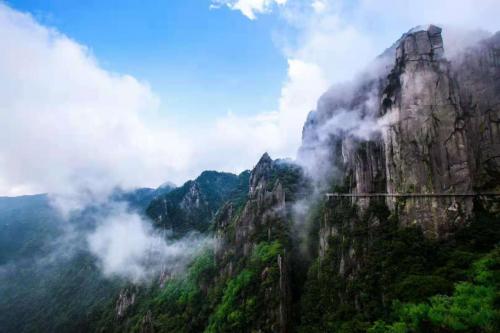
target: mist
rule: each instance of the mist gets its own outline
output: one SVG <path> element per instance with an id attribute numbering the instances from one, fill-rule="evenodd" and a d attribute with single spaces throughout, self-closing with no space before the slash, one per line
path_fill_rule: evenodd
<path id="1" fill-rule="evenodd" d="M 302 134 L 302 144 L 298 152 L 296 162 L 301 166 L 312 185 L 312 192 L 305 198 L 295 203 L 292 208 L 296 230 L 300 243 L 301 250 L 306 254 L 305 242 L 310 224 L 311 215 L 314 207 L 324 200 L 325 193 L 331 191 L 334 184 L 339 184 L 345 174 L 344 170 L 345 164 L 350 158 L 349 154 L 354 151 L 359 143 L 374 140 L 380 140 L 385 134 L 387 129 L 399 120 L 397 112 L 382 113 L 380 84 L 386 81 L 389 74 L 395 64 L 395 44 L 377 57 L 349 80 L 331 85 L 320 97 L 314 110 L 310 112 L 304 126 Z M 493 34 L 481 29 L 474 29 L 460 28 L 456 26 L 444 26 L 442 32 L 444 48 L 444 56 L 451 62 L 451 66 L 459 62 L 467 50 Z M 415 83 L 415 90 L 428 89 L 425 82 L 425 78 L 421 76 L 422 84 Z M 414 91 L 409 93 L 417 96 L 422 92 Z"/>
<path id="2" fill-rule="evenodd" d="M 114 204 L 110 211 L 98 221 L 95 229 L 86 236 L 87 242 L 91 253 L 98 258 L 98 265 L 105 276 L 123 278 L 135 283 L 150 282 L 161 274 L 173 275 L 182 273 L 187 266 L 199 251 L 212 245 L 212 239 L 203 235 L 192 233 L 180 239 L 168 239 L 168 232 L 161 232 L 154 229 L 151 223 L 137 213 L 127 210 L 126 204 Z"/>
<path id="3" fill-rule="evenodd" d="M 34 17 L 0 3 L 0 42 L 4 51 L 0 55 L 0 121 L 3 126 L 0 132 L 0 193 L 10 195 L 33 193 L 50 193 L 51 202 L 65 221 L 95 205 L 106 205 L 115 187 L 130 189 L 140 186 L 154 186 L 170 180 L 180 183 L 206 169 L 240 171 L 251 166 L 265 150 L 276 156 L 292 156 L 302 144 L 296 159 L 316 185 L 313 198 L 319 197 L 337 174 L 332 143 L 335 137 L 342 136 L 363 141 L 377 135 L 393 120 L 376 115 L 379 102 L 372 86 L 363 90 L 362 102 L 355 106 L 328 104 L 348 100 L 360 89 L 360 78 L 384 76 L 387 63 L 372 60 L 411 26 L 433 22 L 446 24 L 443 32 L 446 56 L 452 59 L 497 26 L 498 1 L 437 1 L 362 1 L 352 8 L 343 1 L 312 1 L 212 1 L 216 6 L 241 12 L 247 19 L 258 20 L 260 16 L 277 10 L 286 29 L 273 32 L 277 46 L 283 53 L 286 71 L 275 110 L 256 110 L 254 114 L 245 116 L 229 113 L 210 124 L 196 124 L 197 131 L 179 129 L 179 124 L 172 123 L 167 113 L 160 116 L 161 102 L 149 84 L 126 74 L 113 73 L 102 67 L 89 48 L 52 28 L 40 24 Z M 136 281 L 146 280 L 163 269 L 159 263 L 163 261 L 175 271 L 182 270 L 191 255 L 189 250 L 208 245 L 211 241 L 194 234 L 183 240 L 170 241 L 167 234 L 158 234 L 147 219 L 118 204 L 105 214 L 93 216 L 89 224 L 90 230 L 76 230 L 68 224 L 64 237 L 57 240 L 63 249 L 82 237 L 84 246 L 96 256 L 103 274 L 109 277 L 116 276 Z M 316 127 L 301 138 L 300 131 L 306 119 Z M 366 67 L 374 68 L 350 82 L 343 83 Z M 297 212 L 306 212 L 308 203 L 297 205 Z M 455 10 L 457 5 L 478 10 Z M 113 237 L 113 233 L 132 236 Z M 386 24 L 392 33 L 382 30 Z"/>

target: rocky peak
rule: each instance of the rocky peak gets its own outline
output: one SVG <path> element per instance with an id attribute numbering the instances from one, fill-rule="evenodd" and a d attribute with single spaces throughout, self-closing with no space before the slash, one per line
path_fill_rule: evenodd
<path id="1" fill-rule="evenodd" d="M 266 151 L 263 155 L 251 173 L 250 179 L 250 183 L 249 196 L 251 197 L 255 197 L 256 193 L 260 190 L 266 187 L 267 183 L 270 178 L 272 174 L 273 166 L 273 161 Z"/>
<path id="2" fill-rule="evenodd" d="M 241 209 L 235 209 L 232 203 L 226 204 L 218 213 L 216 219 L 216 248 L 215 255 L 218 265 L 222 268 L 219 272 L 220 278 L 233 277 L 241 268 L 241 262 L 253 262 L 252 266 L 261 259 L 256 259 L 259 248 L 278 245 L 285 243 L 285 236 L 289 227 L 285 199 L 285 190 L 280 177 L 280 171 L 284 176 L 285 170 L 292 169 L 285 162 L 277 160 L 273 161 L 269 155 L 265 153 L 251 172 L 247 199 Z M 252 327 L 247 330 L 251 331 L 288 332 L 287 328 L 289 324 L 288 319 L 290 315 L 290 289 L 288 259 L 287 251 L 281 250 L 261 264 L 256 272 L 256 281 L 263 281 L 265 288 L 260 289 L 258 297 L 262 297 L 262 304 L 274 304 L 267 307 L 261 314 L 262 320 L 251 323 Z"/>
<path id="3" fill-rule="evenodd" d="M 396 63 L 399 64 L 410 61 L 416 61 L 420 60 L 429 61 L 433 61 L 441 59 L 444 53 L 443 40 L 441 35 L 442 29 L 433 25 L 429 25 L 427 26 L 420 26 L 412 29 L 401 38 L 398 43 L 396 49 Z"/>
<path id="4" fill-rule="evenodd" d="M 261 157 L 259 160 L 258 164 L 268 163 L 272 163 L 272 159 L 271 158 L 267 152 L 265 152 Z"/>
<path id="5" fill-rule="evenodd" d="M 415 28 L 404 34 L 382 57 L 388 59 L 389 66 L 378 72 L 378 79 L 368 75 L 350 84 L 329 90 L 321 99 L 314 114 L 310 115 L 304 128 L 303 157 L 320 160 L 316 164 L 312 161 L 307 164 L 322 166 L 327 162 L 340 182 L 349 186 L 348 191 L 354 193 L 381 192 L 402 194 L 415 193 L 426 194 L 424 199 L 398 199 L 387 197 L 386 202 L 389 208 L 398 215 L 402 224 L 420 224 L 429 236 L 445 236 L 458 225 L 463 224 L 472 213 L 472 197 L 460 198 L 452 194 L 469 193 L 474 190 L 500 188 L 500 97 L 500 69 L 498 65 L 500 58 L 498 34 L 463 52 L 460 58 L 445 59 L 445 47 L 439 26 L 429 25 Z M 339 112 L 349 112 L 357 114 L 361 129 L 368 118 L 370 126 L 376 127 L 375 135 L 353 132 L 342 135 L 345 131 L 342 127 L 329 130 L 325 124 L 334 123 Z M 361 207 L 366 206 L 369 199 L 359 199 L 355 201 Z M 447 194 L 443 198 L 431 197 L 435 194 Z M 322 158 L 316 156 L 327 156 L 331 161 Z"/>

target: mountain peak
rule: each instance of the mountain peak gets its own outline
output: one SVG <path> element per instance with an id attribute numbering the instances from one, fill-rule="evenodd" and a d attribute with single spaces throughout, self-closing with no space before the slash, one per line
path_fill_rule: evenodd
<path id="1" fill-rule="evenodd" d="M 265 152 L 260 159 L 258 163 L 258 164 L 267 163 L 272 163 L 273 160 L 272 159 L 267 152 Z"/>
<path id="2" fill-rule="evenodd" d="M 419 25 L 414 27 L 408 31 L 408 35 L 409 34 L 415 33 L 421 31 L 426 31 L 430 33 L 430 34 L 434 34 L 441 33 L 442 29 L 439 27 L 433 24 L 429 24 L 425 25 Z"/>

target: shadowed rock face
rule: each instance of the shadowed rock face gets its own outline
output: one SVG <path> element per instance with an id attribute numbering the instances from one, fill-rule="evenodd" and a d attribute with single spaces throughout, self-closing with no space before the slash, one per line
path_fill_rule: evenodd
<path id="1" fill-rule="evenodd" d="M 249 190 L 247 200 L 239 213 L 232 203 L 228 203 L 220 210 L 216 219 L 216 257 L 219 267 L 225 267 L 219 274 L 221 278 L 234 276 L 237 271 L 238 262 L 250 259 L 253 251 L 259 243 L 281 240 L 289 227 L 287 217 L 287 203 L 285 199 L 285 191 L 281 182 L 279 172 L 289 167 L 283 167 L 279 161 L 273 161 L 266 152 L 252 171 L 249 180 Z M 263 295 L 264 299 L 263 304 L 275 304 L 261 311 L 260 319 L 249 327 L 248 331 L 261 331 L 288 332 L 290 305 L 290 295 L 288 255 L 285 251 L 283 254 L 278 254 L 276 258 L 258 272 L 259 280 L 265 280 L 270 270 L 274 268 L 279 271 L 278 278 L 269 282 Z"/>
<path id="2" fill-rule="evenodd" d="M 373 66 L 377 70 L 371 71 L 347 87 L 333 88 L 322 97 L 318 104 L 318 109 L 310 114 L 304 128 L 301 158 L 306 160 L 325 156 L 329 159 L 330 173 L 347 182 L 350 193 L 382 192 L 393 193 L 465 193 L 473 191 L 495 191 L 500 187 L 500 33 L 480 42 L 451 59 L 447 59 L 440 28 L 432 25 L 410 30 L 396 44 L 377 59 Z M 387 205 L 398 214 L 403 225 L 420 223 L 428 236 L 445 236 L 469 217 L 472 212 L 472 198 L 451 198 L 401 199 L 387 198 Z M 344 121 L 346 113 L 366 127 L 350 129 L 326 124 Z M 369 199 L 359 199 L 358 203 L 362 208 L 367 206 Z"/>
<path id="3" fill-rule="evenodd" d="M 460 125 L 464 127 L 467 134 L 469 159 L 471 168 L 473 172 L 473 186 L 482 189 L 498 189 L 500 182 L 500 50 L 500 31 L 492 37 L 481 42 L 458 57 L 451 65 L 452 72 L 459 87 L 460 106 L 464 113 L 464 118 Z"/>
<path id="4" fill-rule="evenodd" d="M 389 83 L 386 87 L 383 97 L 382 114 L 390 120 L 387 127 L 383 129 L 383 138 L 385 150 L 387 178 L 387 189 L 389 193 L 398 192 L 440 193 L 449 191 L 468 192 L 471 187 L 471 170 L 467 156 L 468 145 L 464 125 L 464 113 L 460 106 L 457 83 L 450 71 L 449 63 L 442 57 L 442 40 L 438 29 L 431 26 L 428 31 L 420 31 L 406 35 L 397 48 L 395 66 L 389 76 Z"/>

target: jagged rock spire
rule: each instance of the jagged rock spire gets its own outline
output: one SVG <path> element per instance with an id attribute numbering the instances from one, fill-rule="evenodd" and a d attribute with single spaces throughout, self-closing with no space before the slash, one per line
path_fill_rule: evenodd
<path id="1" fill-rule="evenodd" d="M 250 188 L 249 195 L 252 197 L 259 189 L 263 187 L 269 177 L 271 176 L 273 164 L 273 161 L 267 152 L 262 155 L 262 156 L 257 164 L 254 168 L 251 173 L 250 180 Z"/>
<path id="2" fill-rule="evenodd" d="M 267 152 L 265 152 L 260 159 L 257 165 L 265 163 L 272 163 L 273 160 L 271 158 Z"/>

